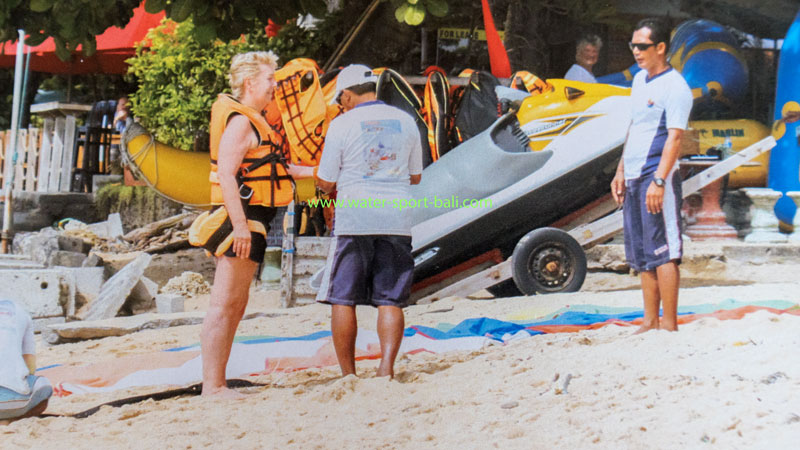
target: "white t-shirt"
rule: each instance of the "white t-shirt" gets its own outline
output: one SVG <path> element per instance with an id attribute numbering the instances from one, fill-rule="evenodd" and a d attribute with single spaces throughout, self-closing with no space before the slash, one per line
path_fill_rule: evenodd
<path id="1" fill-rule="evenodd" d="M 590 83 L 596 83 L 597 81 L 593 74 L 587 70 L 583 67 L 577 64 L 573 64 L 564 76 L 564 79 L 575 81 L 585 82 Z"/>
<path id="2" fill-rule="evenodd" d="M 22 356 L 24 354 L 35 355 L 35 345 L 32 320 L 30 316 L 21 306 L 10 300 L 0 300 L 0 362 L 0 386 L 22 394 L 30 394 L 30 388 L 26 380 L 29 370 Z"/>
<path id="3" fill-rule="evenodd" d="M 669 129 L 686 129 L 693 102 L 691 90 L 680 73 L 672 68 L 670 68 L 650 79 L 646 70 L 639 71 L 634 77 L 631 94 L 632 112 L 632 120 L 623 154 L 625 179 L 635 179 L 655 172 L 659 164 Z"/>
<path id="4" fill-rule="evenodd" d="M 317 176 L 325 181 L 337 183 L 337 194 L 334 231 L 336 235 L 411 235 L 411 216 L 399 207 L 401 202 L 410 199 L 410 175 L 422 174 L 422 155 L 420 135 L 413 118 L 405 112 L 379 101 L 374 101 L 361 104 L 332 121 L 327 133 L 323 152 Z"/>

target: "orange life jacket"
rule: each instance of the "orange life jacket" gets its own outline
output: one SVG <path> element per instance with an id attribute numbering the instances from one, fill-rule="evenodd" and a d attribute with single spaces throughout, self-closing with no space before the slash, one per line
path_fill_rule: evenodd
<path id="1" fill-rule="evenodd" d="M 447 145 L 447 138 L 449 126 L 449 113 L 448 95 L 450 87 L 446 77 L 437 71 L 432 71 L 429 75 L 424 89 L 423 104 L 424 116 L 427 127 L 427 138 L 431 152 L 432 162 L 438 160 L 440 156 L 446 153 L 449 149 Z"/>
<path id="2" fill-rule="evenodd" d="M 282 137 L 270 127 L 261 113 L 242 104 L 227 94 L 220 94 L 212 107 L 210 127 L 210 148 L 211 170 L 209 177 L 211 184 L 211 204 L 216 205 L 224 203 L 217 172 L 220 140 L 231 116 L 237 113 L 246 116 L 258 135 L 260 145 L 247 151 L 242 161 L 239 181 L 253 190 L 248 204 L 274 207 L 288 205 L 294 198 L 292 179 L 287 172 L 285 164 L 285 146 Z M 258 165 L 265 157 L 269 157 L 266 164 Z M 251 171 L 247 168 L 255 163 L 258 167 Z"/>
<path id="3" fill-rule="evenodd" d="M 284 131 L 288 140 L 292 163 L 314 167 L 319 164 L 324 144 L 324 138 L 331 120 L 341 111 L 337 106 L 328 106 L 330 94 L 320 84 L 318 67 L 314 61 L 306 58 L 298 58 L 288 62 L 285 66 L 275 73 L 276 83 L 274 98 L 281 116 Z"/>
<path id="4" fill-rule="evenodd" d="M 532 94 L 542 94 L 540 93 L 548 92 L 553 89 L 552 85 L 541 79 L 535 75 L 527 71 L 517 71 L 512 75 L 510 87 L 528 92 Z"/>

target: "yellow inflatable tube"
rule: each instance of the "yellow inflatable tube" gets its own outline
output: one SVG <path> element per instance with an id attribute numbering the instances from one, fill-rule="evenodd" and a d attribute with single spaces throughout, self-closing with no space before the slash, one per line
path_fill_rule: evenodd
<path id="1" fill-rule="evenodd" d="M 745 119 L 737 119 L 735 120 L 721 120 L 689 121 L 689 129 L 697 132 L 698 145 L 700 154 L 705 154 L 709 149 L 724 145 L 725 137 L 729 138 L 732 145 L 732 152 L 736 153 L 766 137 L 770 134 L 770 129 L 765 125 L 753 120 Z M 753 187 L 762 187 L 766 186 L 770 152 L 765 152 L 752 160 L 750 164 L 741 166 L 730 173 L 728 188 Z"/>
<path id="2" fill-rule="evenodd" d="M 131 170 L 142 180 L 164 197 L 187 206 L 201 208 L 210 208 L 210 184 L 209 180 L 210 164 L 210 153 L 184 151 L 159 142 L 141 125 L 134 123 L 129 126 L 123 137 L 123 156 Z M 315 196 L 316 192 L 313 178 L 297 180 L 298 201 L 304 201 Z"/>

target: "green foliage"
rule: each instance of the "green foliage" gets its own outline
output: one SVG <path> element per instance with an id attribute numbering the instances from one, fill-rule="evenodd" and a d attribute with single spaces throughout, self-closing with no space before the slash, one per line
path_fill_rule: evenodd
<path id="1" fill-rule="evenodd" d="M 193 135 L 200 130 L 207 130 L 210 108 L 217 94 L 229 90 L 226 77 L 232 56 L 236 53 L 263 48 L 265 37 L 261 39 L 245 37 L 234 42 L 217 41 L 211 44 L 201 44 L 193 38 L 194 27 L 191 20 L 177 25 L 170 20 L 149 32 L 146 40 L 151 44 L 149 50 L 141 42 L 136 50 L 136 56 L 128 60 L 130 73 L 138 79 L 138 89 L 131 97 L 133 114 L 164 143 L 183 149 L 192 149 Z"/>
<path id="2" fill-rule="evenodd" d="M 237 39 L 245 29 L 267 26 L 268 19 L 272 19 L 275 23 L 281 23 L 296 18 L 298 14 L 310 13 L 320 17 L 325 14 L 326 5 L 324 0 L 148 0 L 145 4 L 146 10 L 151 13 L 166 11 L 167 17 L 177 22 L 191 20 L 195 25 L 192 31 L 195 40 L 201 43 L 210 43 L 217 39 L 225 41 Z"/>
<path id="3" fill-rule="evenodd" d="M 283 63 L 297 57 L 317 58 L 325 49 L 326 41 L 318 36 L 319 30 L 303 29 L 293 22 L 284 25 L 276 37 L 268 39 L 262 26 L 234 40 L 225 42 L 217 40 L 209 44 L 203 44 L 196 40 L 196 28 L 190 19 L 179 24 L 169 21 L 150 31 L 146 40 L 151 43 L 148 49 L 142 43 L 136 51 L 136 56 L 128 60 L 130 73 L 138 80 L 138 89 L 131 97 L 133 114 L 161 141 L 178 148 L 187 150 L 192 148 L 195 136 L 208 130 L 211 106 L 219 93 L 229 92 L 227 76 L 231 58 L 238 53 L 257 50 L 273 50 Z"/>
<path id="4" fill-rule="evenodd" d="M 449 9 L 447 0 L 390 0 L 395 8 L 395 19 L 399 22 L 414 26 L 420 25 L 425 19 L 428 12 L 435 17 L 443 17 L 447 14 Z"/>
<path id="5" fill-rule="evenodd" d="M 140 5 L 140 0 L 4 0 L 0 4 L 0 42 L 17 38 L 17 28 L 23 28 L 32 34 L 25 40 L 27 44 L 33 46 L 40 44 L 49 37 L 53 37 L 56 45 L 56 52 L 62 60 L 69 60 L 71 53 L 81 46 L 82 52 L 89 57 L 96 51 L 96 36 L 113 26 L 124 27 L 131 19 L 134 9 Z M 299 14 L 311 13 L 320 18 L 325 14 L 326 4 L 324 0 L 146 0 L 145 9 L 151 13 L 166 12 L 166 16 L 178 22 L 190 20 L 197 26 L 191 28 L 195 41 L 208 44 L 218 39 L 225 41 L 237 39 L 244 30 L 266 26 L 269 17 L 278 24 L 294 18 Z"/>

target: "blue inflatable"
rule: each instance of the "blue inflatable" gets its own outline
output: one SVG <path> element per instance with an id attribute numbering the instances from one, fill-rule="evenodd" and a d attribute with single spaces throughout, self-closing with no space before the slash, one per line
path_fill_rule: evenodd
<path id="1" fill-rule="evenodd" d="M 769 166 L 768 187 L 781 192 L 800 190 L 800 130 L 798 126 L 800 118 L 800 72 L 800 12 L 798 12 L 784 39 L 780 54 L 777 77 L 774 121 L 771 133 L 778 143 L 771 151 Z M 774 210 L 783 230 L 791 230 L 793 221 L 797 207 L 790 197 L 783 195 L 776 204 Z"/>
<path id="2" fill-rule="evenodd" d="M 744 98 L 747 92 L 748 76 L 747 66 L 738 51 L 739 45 L 734 36 L 720 24 L 709 20 L 697 19 L 681 23 L 673 32 L 668 59 L 673 67 L 679 70 L 693 91 L 696 107 L 702 104 L 703 108 L 695 108 L 697 112 L 703 111 L 720 112 L 728 109 Z"/>
<path id="3" fill-rule="evenodd" d="M 704 115 L 727 111 L 747 94 L 748 72 L 746 64 L 738 52 L 738 43 L 733 35 L 721 25 L 709 20 L 698 19 L 682 22 L 673 32 L 670 45 L 670 50 L 667 56 L 671 65 L 683 75 L 693 92 L 695 100 L 694 119 L 712 118 Z M 641 69 L 634 64 L 626 70 L 596 78 L 598 82 L 629 87 L 635 73 Z"/>
<path id="4" fill-rule="evenodd" d="M 635 63 L 627 69 L 623 71 L 601 76 L 596 78 L 598 83 L 611 84 L 624 87 L 631 87 L 633 78 L 636 73 L 642 69 Z"/>

